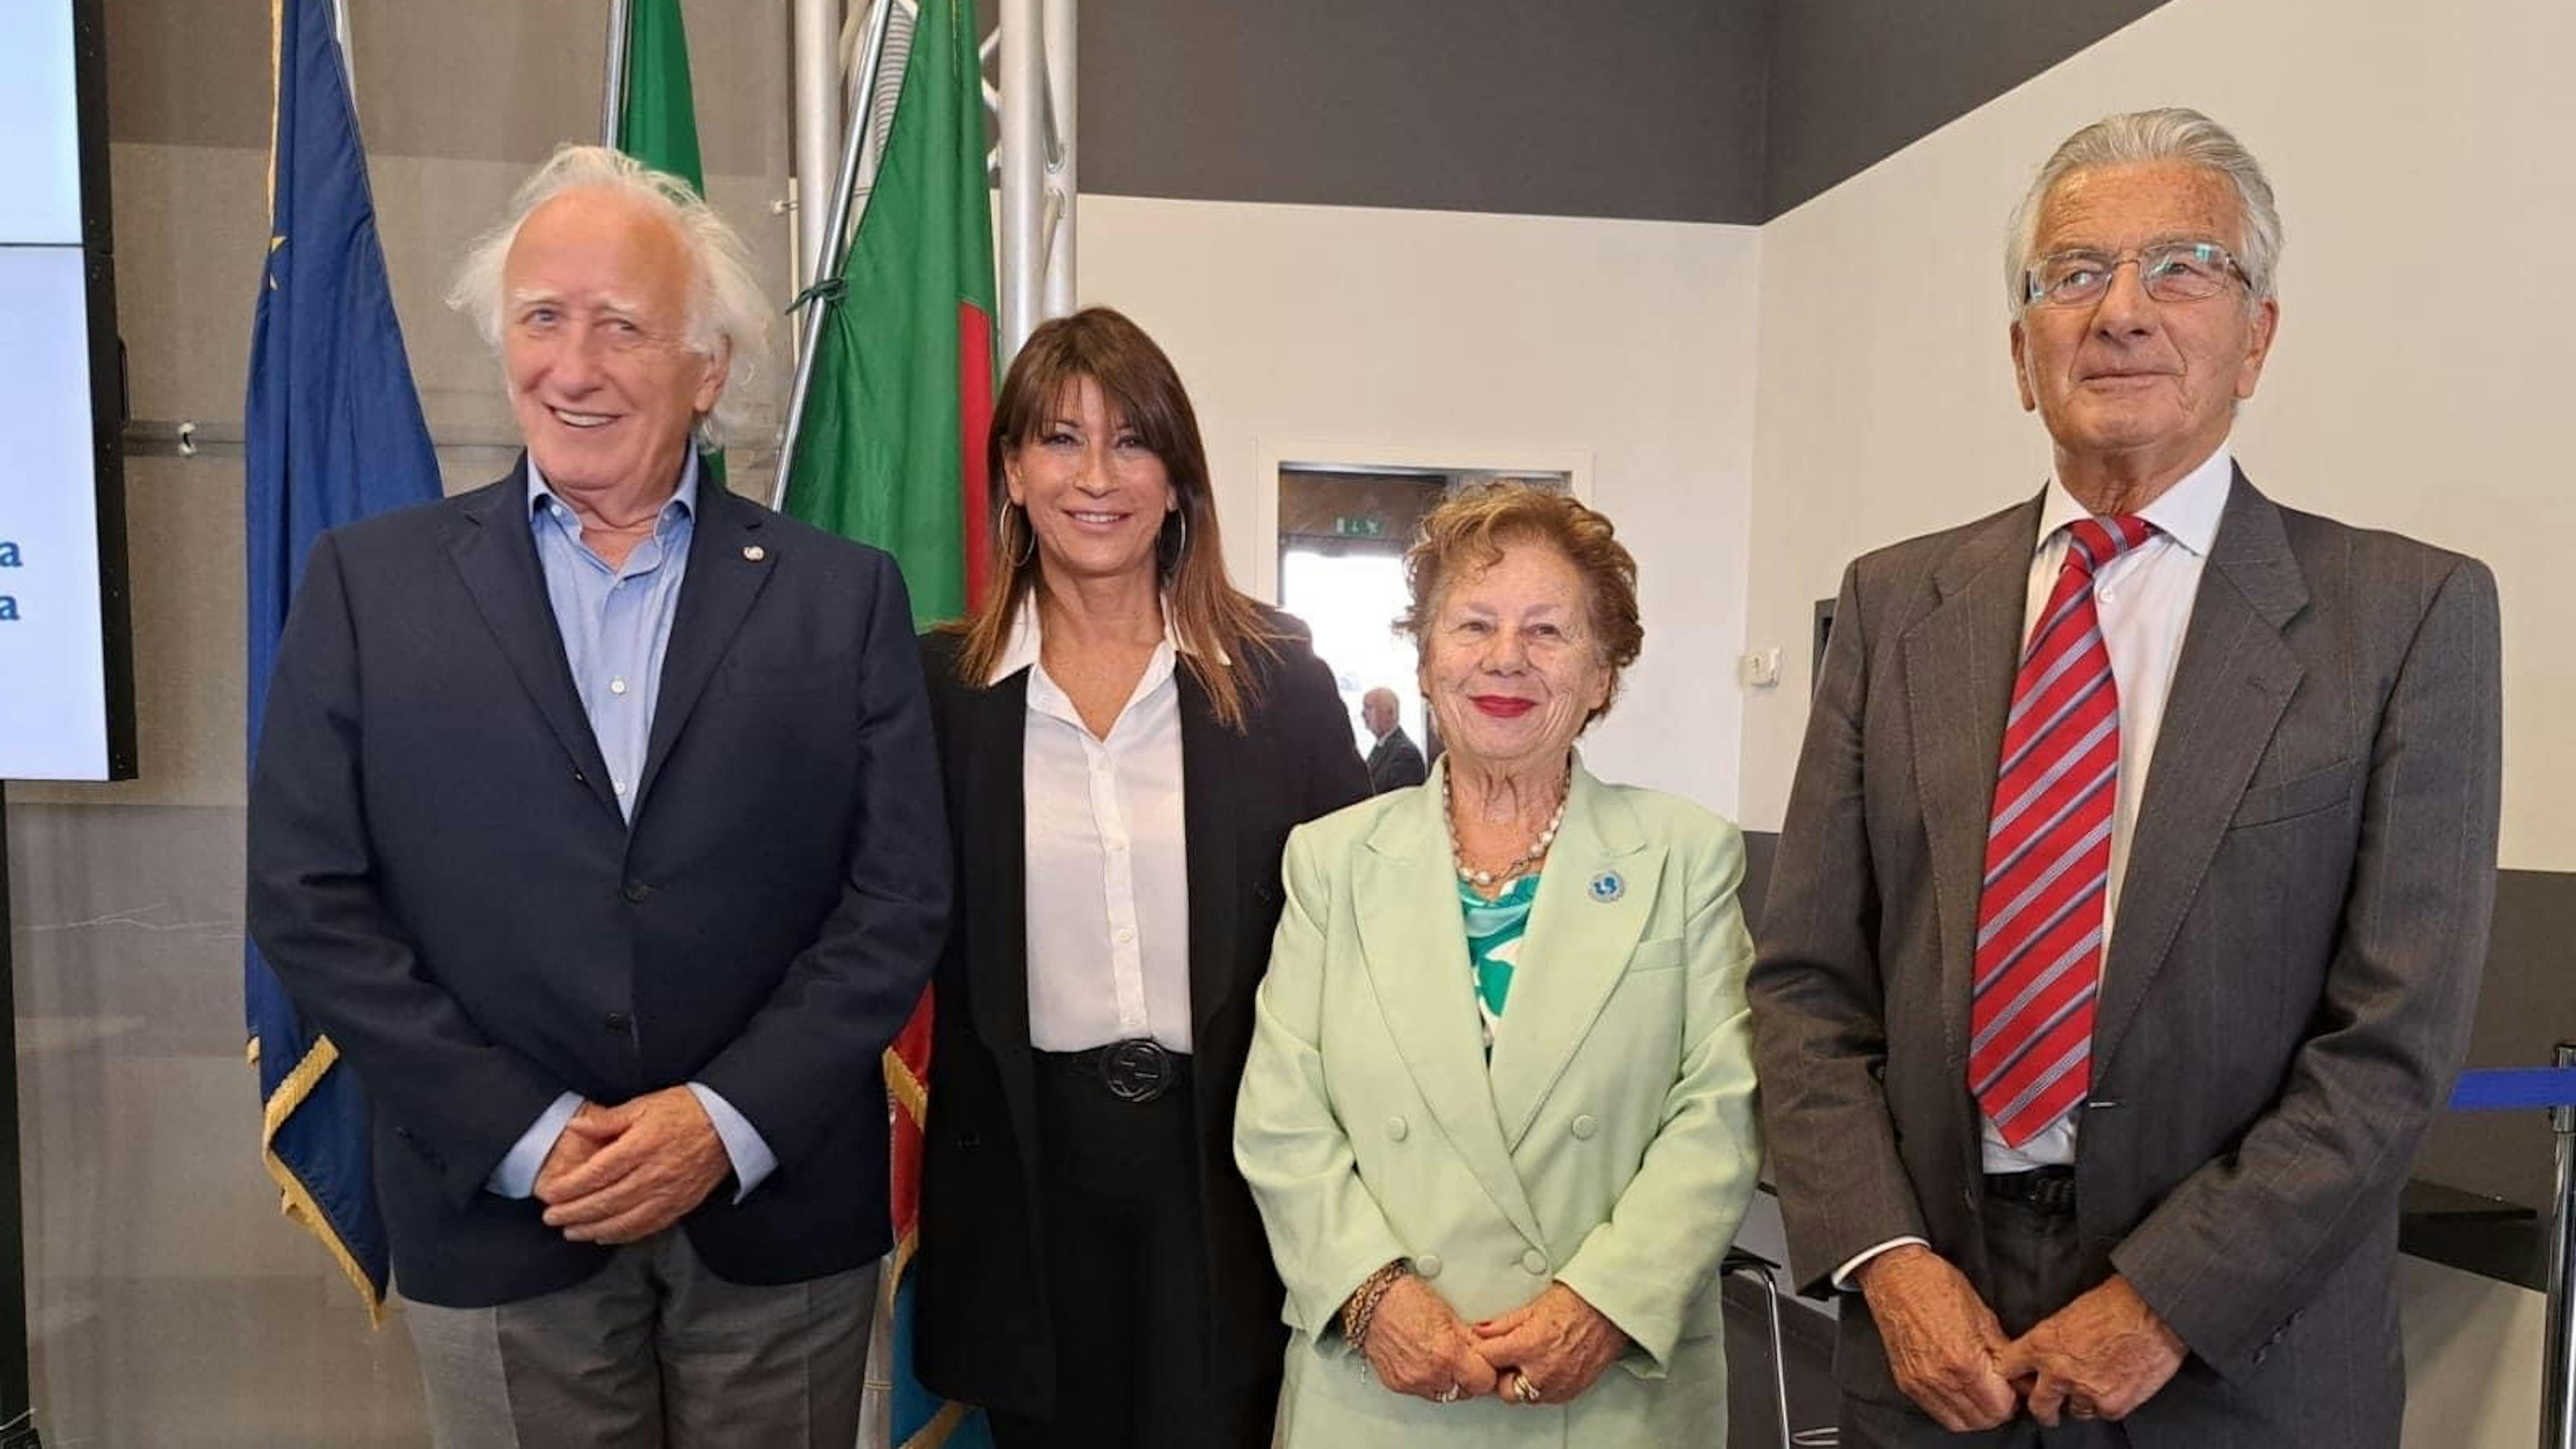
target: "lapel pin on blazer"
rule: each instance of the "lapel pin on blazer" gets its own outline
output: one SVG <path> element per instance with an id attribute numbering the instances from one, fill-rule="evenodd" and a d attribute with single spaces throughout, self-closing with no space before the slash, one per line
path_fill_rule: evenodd
<path id="1" fill-rule="evenodd" d="M 755 562 L 763 561 L 766 556 L 765 550 L 761 545 L 745 545 L 742 550 L 742 557 L 748 561 Z"/>
<path id="2" fill-rule="evenodd" d="M 1616 871 L 1603 871 L 1591 880 L 1588 887 L 1591 898 L 1597 902 L 1606 904 L 1617 901 L 1624 893 L 1624 881 Z"/>

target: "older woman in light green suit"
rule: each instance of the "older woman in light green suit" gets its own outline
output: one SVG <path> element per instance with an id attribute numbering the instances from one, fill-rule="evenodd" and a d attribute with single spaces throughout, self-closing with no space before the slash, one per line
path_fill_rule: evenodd
<path id="1" fill-rule="evenodd" d="M 1632 561 L 1604 518 L 1569 498 L 1519 486 L 1465 493 L 1434 510 L 1408 560 L 1421 684 L 1449 748 L 1425 785 L 1379 797 L 1296 830 L 1286 849 L 1286 897 L 1238 1103 L 1234 1152 L 1259 1204 L 1287 1295 L 1288 1346 L 1279 1441 L 1293 1446 L 1722 1445 L 1726 1375 L 1718 1269 L 1755 1186 L 1759 1159 L 1744 979 L 1751 952 L 1737 904 L 1743 849 L 1736 829 L 1686 801 L 1594 779 L 1573 756 L 1573 740 L 1605 710 L 1640 643 Z"/>

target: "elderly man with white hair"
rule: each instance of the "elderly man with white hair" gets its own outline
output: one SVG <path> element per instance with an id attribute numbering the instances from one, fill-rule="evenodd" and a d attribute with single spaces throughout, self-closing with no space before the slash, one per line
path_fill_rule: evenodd
<path id="1" fill-rule="evenodd" d="M 300 1008 L 327 1032 L 372 1099 L 376 1179 L 439 1445 L 849 1446 L 855 1434 L 876 1261 L 889 1246 L 887 1121 L 877 1063 L 928 978 L 949 907 L 942 808 L 908 601 L 892 561 L 728 494 L 698 460 L 730 424 L 727 386 L 759 346 L 767 312 L 736 236 L 680 183 L 599 147 L 564 147 L 522 188 L 505 222 L 477 245 L 452 296 L 497 347 L 526 452 L 508 477 L 478 491 L 334 530 L 316 545 L 284 633 L 251 790 L 248 926 Z"/>
<path id="2" fill-rule="evenodd" d="M 1373 795 L 1424 783 L 1427 778 L 1427 767 L 1420 749 L 1404 732 L 1399 721 L 1399 702 L 1393 690 L 1380 685 L 1365 692 L 1362 699 L 1362 719 L 1375 740 L 1365 762 Z"/>
<path id="3" fill-rule="evenodd" d="M 1750 989 L 1768 1138 L 1798 1277 L 1846 1291 L 1838 1331 L 1844 1445 L 2045 1449 L 2395 1449 L 2404 1399 L 2394 1288 L 2399 1191 L 2466 1047 L 2495 886 L 2501 716 L 2498 596 L 2477 560 L 2273 503 L 2233 460 L 2232 421 L 2261 378 L 2281 314 L 2273 285 L 2282 232 L 2270 182 L 2237 138 L 2198 112 L 2170 108 L 2111 116 L 2073 133 L 2038 171 L 2008 237 L 2009 352 L 2020 397 L 2052 439 L 2053 476 L 1989 517 L 1869 553 L 1846 572 L 1768 895 Z"/>

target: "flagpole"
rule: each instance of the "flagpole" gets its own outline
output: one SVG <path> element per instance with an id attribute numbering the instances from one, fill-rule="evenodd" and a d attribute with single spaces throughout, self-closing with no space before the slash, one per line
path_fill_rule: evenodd
<path id="1" fill-rule="evenodd" d="M 795 211 L 791 230 L 792 276 L 807 277 L 824 249 L 827 177 L 832 174 L 835 157 L 830 147 L 831 137 L 840 132 L 839 109 L 845 88 L 838 61 L 842 29 L 840 0 L 795 0 L 793 37 L 795 120 L 793 145 Z M 804 338 L 798 333 L 799 356 Z"/>
<path id="2" fill-rule="evenodd" d="M 355 92 L 354 51 L 351 41 L 349 0 L 332 0 L 335 37 L 340 47 L 345 84 L 353 114 L 357 106 Z"/>
<path id="3" fill-rule="evenodd" d="M 1006 366 L 1038 323 L 1042 309 L 1047 111 L 1045 40 L 1042 0 L 1002 0 L 999 7 L 1000 185 L 998 238 L 1000 327 L 998 362 Z"/>
<path id="4" fill-rule="evenodd" d="M 879 76 L 895 0 L 876 0 L 861 57 L 858 90 L 848 118 L 847 133 L 829 215 L 818 253 L 813 257 L 809 285 L 794 305 L 804 308 L 797 364 L 773 487 L 772 507 L 783 511 L 801 426 L 815 370 L 817 345 L 837 297 L 821 288 L 838 272 L 863 149 L 876 103 Z"/>
<path id="5" fill-rule="evenodd" d="M 629 0 L 609 0 L 609 31 L 603 93 L 602 144 L 615 149 L 619 144 L 619 123 L 627 82 L 627 54 L 629 27 Z"/>
<path id="6" fill-rule="evenodd" d="M 1044 15 L 1046 99 L 1046 198 L 1049 220 L 1041 246 L 1042 268 L 1039 309 L 1042 320 L 1070 315 L 1075 306 L 1076 260 L 1076 204 L 1078 197 L 1078 0 L 1042 0 Z"/>

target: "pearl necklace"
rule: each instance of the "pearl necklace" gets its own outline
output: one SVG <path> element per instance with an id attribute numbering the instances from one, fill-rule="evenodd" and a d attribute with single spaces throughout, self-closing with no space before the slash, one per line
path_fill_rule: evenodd
<path id="1" fill-rule="evenodd" d="M 1442 805 L 1445 822 L 1448 826 L 1459 879 L 1480 889 L 1489 889 L 1498 882 L 1508 882 L 1532 867 L 1545 856 L 1561 826 L 1570 792 L 1570 781 L 1549 821 L 1528 847 L 1497 872 L 1474 869 L 1468 863 L 1458 842 L 1448 776 L 1444 773 L 1442 783 Z"/>

